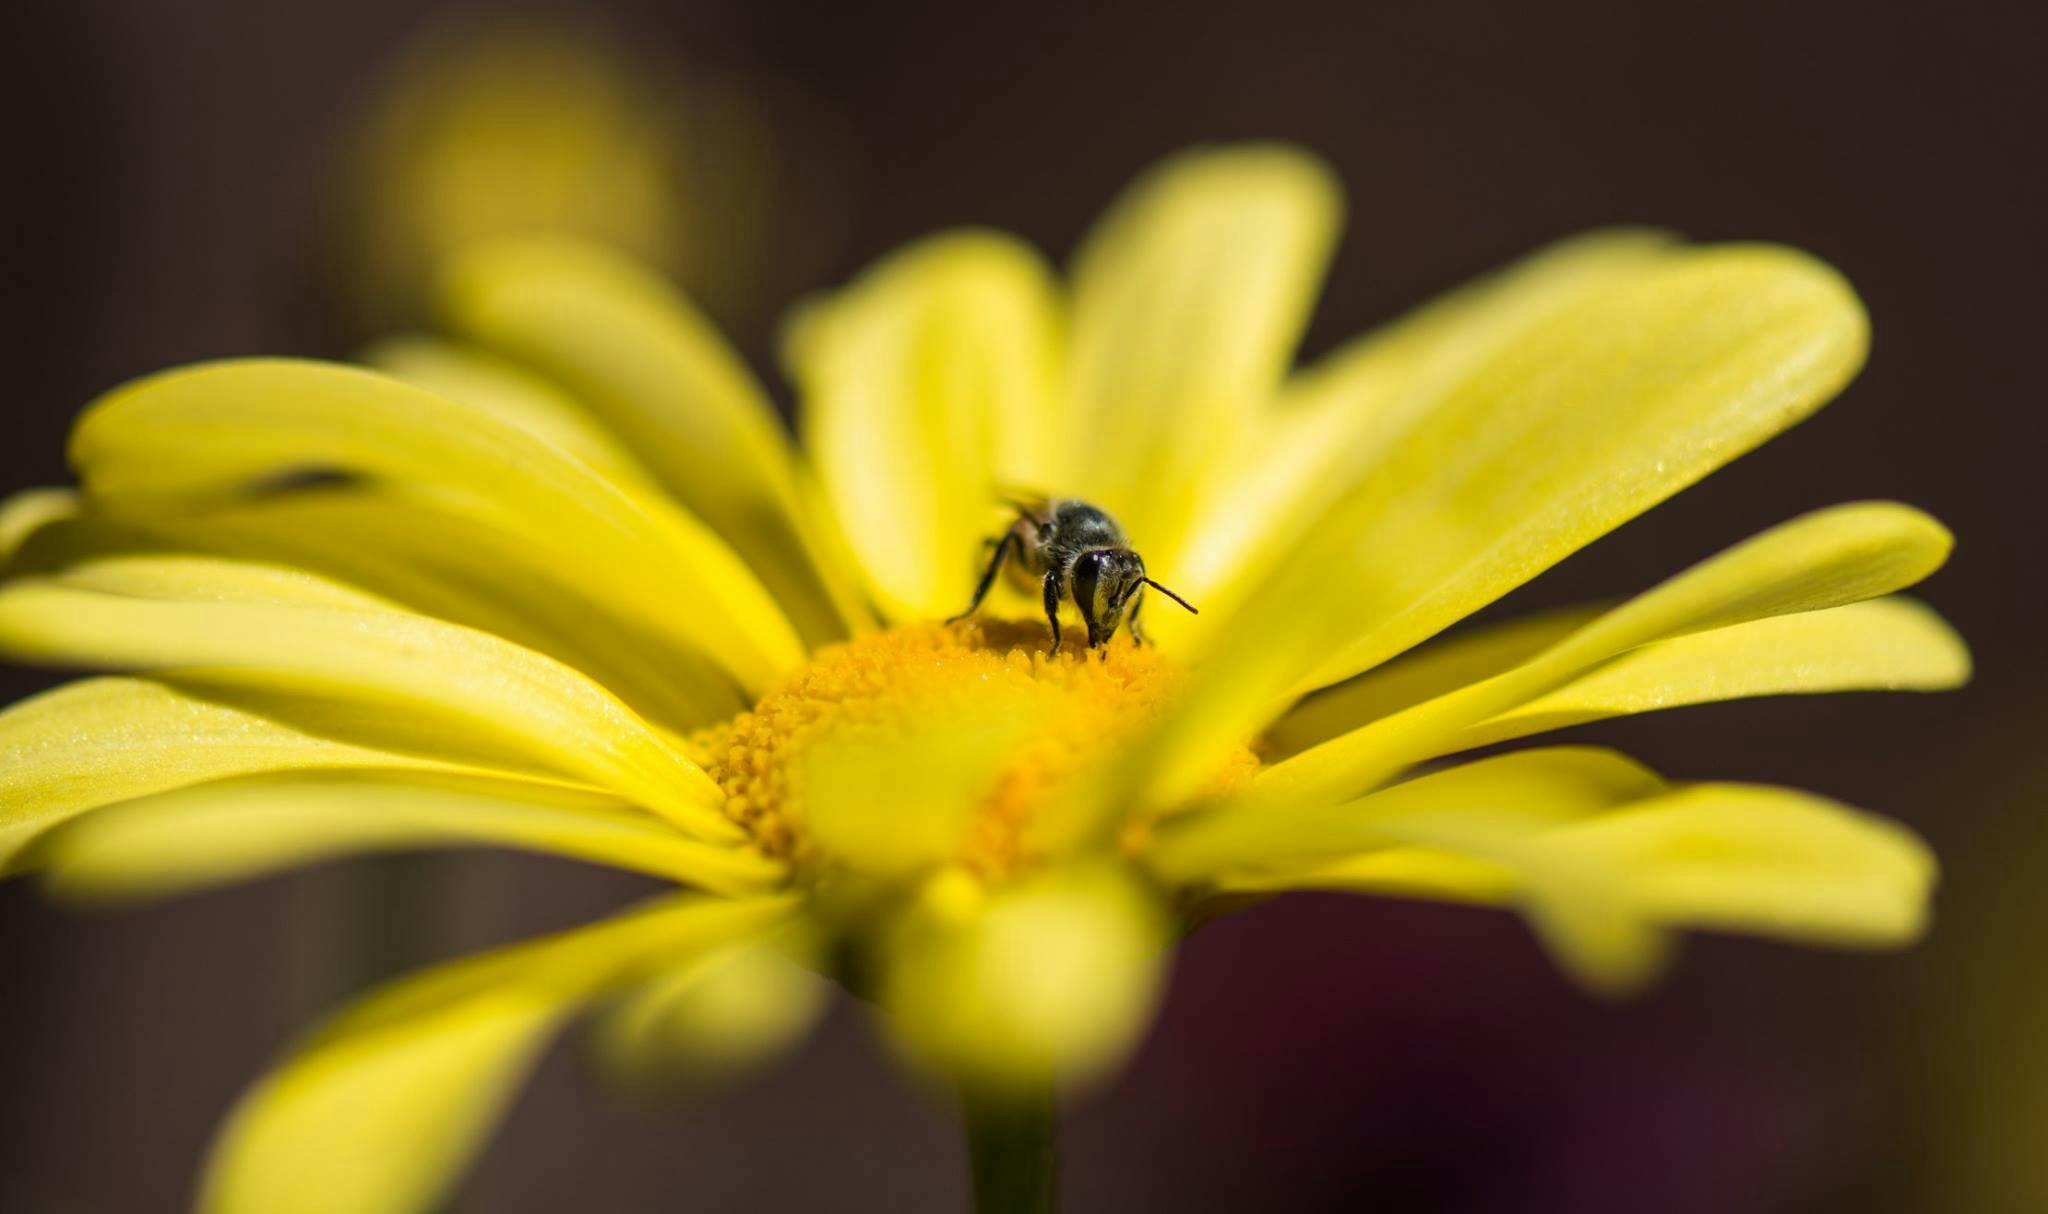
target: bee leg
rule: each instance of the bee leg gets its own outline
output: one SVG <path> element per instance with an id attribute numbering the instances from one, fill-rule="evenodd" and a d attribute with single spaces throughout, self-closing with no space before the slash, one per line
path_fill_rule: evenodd
<path id="1" fill-rule="evenodd" d="M 1046 574 L 1043 583 L 1043 600 L 1045 612 L 1051 629 L 1053 642 L 1050 653 L 1056 656 L 1061 646 L 1061 627 L 1059 619 L 1059 606 L 1063 593 L 1063 586 L 1059 573 L 1054 571 Z"/>
<path id="2" fill-rule="evenodd" d="M 975 590 L 969 606 L 965 611 L 948 619 L 947 623 L 957 622 L 972 614 L 982 603 L 990 589 L 1012 545 L 1020 542 L 1015 532 L 1005 532 L 1000 539 L 992 541 L 995 549 L 993 556 Z"/>
<path id="3" fill-rule="evenodd" d="M 1149 643 L 1149 639 L 1142 630 L 1140 619 L 1144 599 L 1143 588 L 1140 587 L 1132 603 L 1129 618 L 1129 630 L 1135 646 L 1143 646 Z"/>

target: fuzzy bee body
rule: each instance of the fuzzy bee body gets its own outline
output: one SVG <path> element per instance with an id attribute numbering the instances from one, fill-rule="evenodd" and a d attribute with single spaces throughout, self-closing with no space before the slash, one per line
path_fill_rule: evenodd
<path id="1" fill-rule="evenodd" d="M 1012 500 L 1018 518 L 1001 534 L 988 541 L 994 551 L 967 610 L 953 619 L 964 618 L 978 608 L 1009 557 L 1011 574 L 1024 588 L 1039 587 L 1053 639 L 1052 653 L 1061 647 L 1060 603 L 1070 597 L 1087 625 L 1089 648 L 1108 642 L 1127 618 L 1134 641 L 1145 642 L 1139 621 L 1145 587 L 1155 587 L 1191 612 L 1196 609 L 1147 575 L 1142 558 L 1131 548 L 1122 526 L 1104 510 L 1075 498 Z"/>

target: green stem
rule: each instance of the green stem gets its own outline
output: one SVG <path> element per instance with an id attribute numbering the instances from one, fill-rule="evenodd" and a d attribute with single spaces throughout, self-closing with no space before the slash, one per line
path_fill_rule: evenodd
<path id="1" fill-rule="evenodd" d="M 994 1100 L 969 1094 L 963 1098 L 963 1113 L 971 1165 L 975 1214 L 1050 1214 L 1056 1207 L 1057 1167 L 1057 1121 L 1053 1096 L 1048 1092 L 1030 1097 Z"/>

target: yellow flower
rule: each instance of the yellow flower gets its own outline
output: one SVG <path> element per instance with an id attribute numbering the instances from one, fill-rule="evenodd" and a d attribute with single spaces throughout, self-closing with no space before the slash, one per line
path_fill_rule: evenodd
<path id="1" fill-rule="evenodd" d="M 348 231 L 336 252 L 351 286 L 360 288 L 368 312 L 383 318 L 428 294 L 425 282 L 436 259 L 482 240 L 544 233 L 600 240 L 656 265 L 674 266 L 683 242 L 677 149 L 683 140 L 674 100 L 635 76 L 629 61 L 595 33 L 576 27 L 512 22 L 472 24 L 431 31 L 408 47 L 362 119 L 349 175 Z"/>
<path id="2" fill-rule="evenodd" d="M 672 879 L 680 890 L 611 920 L 400 981 L 330 1021 L 240 1104 L 207 1173 L 208 1210 L 418 1211 L 444 1192 L 550 1036 L 581 1007 L 601 1003 L 604 1052 L 630 1069 L 677 1058 L 737 1066 L 803 1032 L 825 973 L 872 999 L 906 1058 L 962 1086 L 984 1127 L 1115 1064 L 1145 1027 L 1178 926 L 1269 892 L 1317 886 L 1516 907 L 1567 969 L 1597 990 L 1624 991 L 1652 974 L 1675 927 L 1730 929 L 1840 946 L 1896 946 L 1920 933 L 1935 865 L 1910 832 L 1803 792 L 1744 784 L 1674 784 L 1611 750 L 1543 745 L 1461 762 L 1464 751 L 1615 715 L 1751 695 L 1955 687 L 1969 674 L 1964 646 L 1929 609 L 1891 594 L 1934 571 L 1951 545 L 1940 525 L 1901 504 L 1847 504 L 1794 519 L 1611 607 L 1436 634 L 1822 405 L 1862 363 L 1867 324 L 1854 294 L 1829 268 L 1784 247 L 1687 245 L 1657 232 L 1602 232 L 1548 249 L 1296 372 L 1289 367 L 1338 224 L 1339 194 L 1319 163 L 1285 147 L 1190 152 L 1144 175 L 1086 241 L 1065 284 L 1027 247 L 993 232 L 937 236 L 800 310 L 787 349 L 802 400 L 799 454 L 752 378 L 701 317 L 652 276 L 599 250 L 532 241 L 474 251 L 445 278 L 447 340 L 414 338 L 372 352 L 387 374 L 309 362 L 243 360 L 172 371 L 117 390 L 88 409 L 71 444 L 80 493 L 22 497 L 0 521 L 14 552 L 0 599 L 0 647 L 22 660 L 137 672 L 74 683 L 0 715 L 6 786 L 0 844 L 62 894 L 162 894 L 352 851 L 477 843 L 548 851 Z M 1008 591 L 957 625 L 1009 486 L 1083 497 L 1122 519 L 1153 573 L 1202 609 L 1147 617 L 1157 645 L 1050 648 L 1035 598 Z M 984 1151 L 996 1169 L 1029 1128 Z"/>
<path id="3" fill-rule="evenodd" d="M 776 266 L 801 268 L 830 256 L 841 225 L 825 209 L 826 187 L 844 174 L 834 130 L 803 97 L 773 79 L 662 71 L 598 28 L 565 12 L 551 18 L 461 16 L 427 23 L 368 91 L 335 181 L 330 256 L 336 285 L 362 318 L 377 326 L 417 322 L 437 262 L 481 241 L 544 235 L 596 241 L 678 277 L 699 299 L 754 318 L 781 302 L 776 275 L 763 273 L 763 252 L 774 240 Z"/>

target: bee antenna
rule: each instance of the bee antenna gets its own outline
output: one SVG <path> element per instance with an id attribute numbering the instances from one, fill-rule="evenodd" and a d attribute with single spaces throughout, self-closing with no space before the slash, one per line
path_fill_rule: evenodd
<path id="1" fill-rule="evenodd" d="M 1189 603 L 1167 587 L 1148 577 L 1140 579 L 1146 584 L 1158 590 L 1192 614 L 1199 614 L 1199 610 Z"/>

